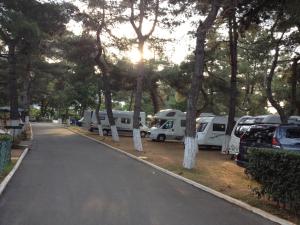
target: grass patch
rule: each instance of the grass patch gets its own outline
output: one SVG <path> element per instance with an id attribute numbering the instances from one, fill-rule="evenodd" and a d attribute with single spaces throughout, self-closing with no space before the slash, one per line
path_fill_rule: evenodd
<path id="1" fill-rule="evenodd" d="M 16 163 L 17 160 L 12 160 L 11 162 L 7 164 L 2 173 L 0 173 L 0 181 L 1 183 L 4 179 L 9 173 L 13 168 Z"/>

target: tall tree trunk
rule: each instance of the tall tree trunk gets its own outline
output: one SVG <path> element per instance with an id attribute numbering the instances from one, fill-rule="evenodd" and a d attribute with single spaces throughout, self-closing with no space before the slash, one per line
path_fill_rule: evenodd
<path id="1" fill-rule="evenodd" d="M 205 43 L 206 35 L 208 31 L 212 26 L 217 15 L 220 5 L 220 0 L 212 0 L 211 6 L 211 10 L 202 24 L 201 20 L 197 29 L 196 38 L 195 63 L 194 72 L 192 76 L 191 85 L 188 97 L 187 106 L 187 112 L 185 145 L 183 165 L 184 168 L 191 169 L 195 166 L 196 160 L 196 156 L 198 149 L 197 142 L 195 137 L 196 121 L 196 115 L 197 103 L 199 95 L 201 85 L 203 78 L 205 51 Z"/>
<path id="2" fill-rule="evenodd" d="M 12 40 L 11 40 L 8 45 L 9 50 L 8 55 L 9 73 L 9 77 L 8 81 L 10 105 L 10 118 L 12 125 L 18 125 L 20 116 L 19 117 L 18 104 L 18 91 L 17 82 L 16 63 L 16 52 L 15 54 L 16 47 L 16 43 Z"/>
<path id="3" fill-rule="evenodd" d="M 228 108 L 229 108 L 228 119 L 227 127 L 226 129 L 224 141 L 222 147 L 222 153 L 228 153 L 229 151 L 229 143 L 231 135 L 231 133 L 235 124 L 235 119 L 234 121 L 235 115 L 236 106 L 237 86 L 237 66 L 238 68 L 237 61 L 237 47 L 238 35 L 237 31 L 236 14 L 236 8 L 237 4 L 236 0 L 233 0 L 232 4 L 233 6 L 228 20 L 229 24 L 229 37 L 230 61 L 231 69 L 230 90 L 230 98 Z"/>
<path id="4" fill-rule="evenodd" d="M 69 110 L 68 105 L 65 110 L 65 120 L 69 119 Z"/>
<path id="5" fill-rule="evenodd" d="M 113 140 L 118 142 L 119 140 L 118 132 L 116 127 L 115 120 L 113 116 L 112 105 L 111 93 L 110 86 L 110 82 L 108 76 L 108 72 L 106 69 L 106 72 L 102 74 L 103 83 L 104 89 L 105 105 L 110 126 L 111 130 L 112 138 Z"/>
<path id="6" fill-rule="evenodd" d="M 133 121 L 133 136 L 134 148 L 138 151 L 143 151 L 143 148 L 140 133 L 140 114 L 141 108 L 142 92 L 144 76 L 145 71 L 144 64 L 144 40 L 140 40 L 139 45 L 139 51 L 141 55 L 140 63 L 139 61 L 138 66 L 138 73 L 136 89 L 135 98 Z"/>
<path id="7" fill-rule="evenodd" d="M 129 1 L 130 5 L 130 15 L 129 20 L 137 36 L 138 44 L 138 49 L 141 56 L 140 60 L 138 64 L 138 73 L 136 91 L 135 96 L 135 100 L 133 120 L 133 136 L 134 148 L 138 151 L 143 151 L 143 149 L 140 132 L 140 113 L 141 109 L 142 91 L 143 82 L 145 70 L 144 65 L 144 44 L 150 37 L 153 33 L 155 29 L 158 20 L 159 12 L 159 8 L 160 0 L 155 0 L 155 4 L 153 6 L 153 13 L 154 19 L 151 28 L 147 34 L 143 34 L 143 29 L 142 28 L 144 24 L 145 15 L 146 15 L 145 11 L 147 8 L 147 1 L 142 0 L 140 1 Z M 139 15 L 135 15 L 134 4 L 137 4 Z M 138 18 L 138 22 L 136 24 L 136 18 Z"/>
<path id="8" fill-rule="evenodd" d="M 97 84 L 97 89 L 98 101 L 96 105 L 95 113 L 96 115 L 97 125 L 99 136 L 103 136 L 103 131 L 101 122 L 100 113 L 99 115 L 101 104 L 101 79 L 99 76 Z"/>
<path id="9" fill-rule="evenodd" d="M 266 76 L 265 80 L 266 92 L 267 97 L 272 106 L 275 108 L 280 116 L 282 124 L 283 123 L 287 123 L 288 121 L 288 117 L 285 112 L 284 110 L 276 100 L 274 99 L 272 89 L 272 83 L 275 72 L 276 66 L 277 68 L 279 53 L 279 49 L 280 43 L 283 37 L 284 33 L 282 33 L 281 37 L 277 42 L 277 43 L 273 60 L 270 71 Z"/>
<path id="10" fill-rule="evenodd" d="M 49 104 L 46 99 L 47 98 L 42 98 L 41 103 L 41 117 L 45 117 L 48 109 L 48 104 Z"/>
<path id="11" fill-rule="evenodd" d="M 156 82 L 157 81 L 150 80 L 149 83 L 150 95 L 152 102 L 154 115 L 155 114 L 160 110 L 160 102 L 159 98 L 158 89 Z"/>
<path id="12" fill-rule="evenodd" d="M 300 58 L 298 57 L 293 59 L 292 70 L 291 85 L 291 96 L 290 107 L 289 116 L 293 115 L 295 113 L 297 105 L 297 92 L 298 76 L 298 62 Z"/>
<path id="13" fill-rule="evenodd" d="M 197 109 L 196 116 L 196 117 L 202 113 L 204 109 L 205 110 L 208 106 L 209 104 L 209 100 L 208 96 L 203 87 L 203 84 L 200 88 L 200 91 L 203 97 L 203 102 L 204 102 L 201 107 Z"/>
<path id="14" fill-rule="evenodd" d="M 31 80 L 31 58 L 29 54 L 28 59 L 28 60 L 26 68 L 26 74 L 23 86 L 24 90 L 24 105 L 25 119 L 25 123 L 29 123 L 30 105 L 30 98 Z"/>
<path id="15" fill-rule="evenodd" d="M 129 107 L 128 111 L 131 111 L 132 109 L 132 105 L 135 91 L 135 90 L 134 88 L 131 92 L 130 99 Z"/>
<path id="16" fill-rule="evenodd" d="M 80 116 L 81 118 L 84 117 L 84 112 L 86 109 L 87 108 L 86 103 L 83 103 L 80 108 Z"/>
<path id="17" fill-rule="evenodd" d="M 113 141 L 119 142 L 119 137 L 115 122 L 113 115 L 112 108 L 111 89 L 109 76 L 110 74 L 109 67 L 106 60 L 104 52 L 104 48 L 102 44 L 101 37 L 100 35 L 105 25 L 105 6 L 103 6 L 102 17 L 101 23 L 99 25 L 97 29 L 96 36 L 96 42 L 98 50 L 98 54 L 95 58 L 95 60 L 100 69 L 102 73 L 103 89 L 104 89 L 105 105 L 106 109 L 111 131 Z M 104 5 L 106 4 L 104 0 Z"/>

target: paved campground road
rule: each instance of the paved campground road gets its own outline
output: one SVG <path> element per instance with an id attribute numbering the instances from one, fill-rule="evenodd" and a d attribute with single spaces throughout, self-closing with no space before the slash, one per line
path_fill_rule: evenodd
<path id="1" fill-rule="evenodd" d="M 34 125 L 34 139 L 33 148 L 26 157 L 4 193 L 0 198 L 0 225 L 252 225 L 275 224 L 263 218 L 244 209 L 238 207 L 161 172 L 157 170 L 97 143 L 52 124 L 41 123 Z"/>

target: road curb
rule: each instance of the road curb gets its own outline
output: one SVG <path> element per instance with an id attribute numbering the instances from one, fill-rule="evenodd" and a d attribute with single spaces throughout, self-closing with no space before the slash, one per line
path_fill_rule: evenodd
<path id="1" fill-rule="evenodd" d="M 12 178 L 15 173 L 19 167 L 24 158 L 28 152 L 29 148 L 25 148 L 23 152 L 17 162 L 14 166 L 13 168 L 0 184 L 0 196 L 1 196 L 7 185 Z"/>
<path id="2" fill-rule="evenodd" d="M 103 145 L 119 152 L 131 158 L 148 165 L 162 172 L 196 187 L 217 197 L 227 201 L 231 203 L 263 217 L 273 222 L 284 225 L 297 225 L 293 223 L 284 219 L 278 217 L 262 210 L 252 206 L 239 200 L 226 195 L 220 192 L 214 190 L 208 187 L 203 185 L 184 177 L 163 168 L 152 163 L 142 159 L 136 156 L 122 150 L 118 148 L 112 146 L 94 138 L 88 136 L 79 132 L 67 128 L 68 130 L 72 132 L 80 135 Z"/>
<path id="3" fill-rule="evenodd" d="M 12 170 L 9 173 L 0 184 L 0 196 L 1 196 L 5 189 L 7 185 L 10 181 L 15 173 L 19 167 L 24 158 L 30 149 L 32 147 L 28 146 L 30 147 L 25 148 L 21 155 L 18 159 Z M 29 123 L 30 133 L 31 133 L 30 138 L 31 142 L 33 139 L 33 134 L 32 127 L 31 123 Z"/>

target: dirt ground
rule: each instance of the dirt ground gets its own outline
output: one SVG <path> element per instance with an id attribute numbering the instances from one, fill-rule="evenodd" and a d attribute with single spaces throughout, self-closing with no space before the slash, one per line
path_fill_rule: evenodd
<path id="1" fill-rule="evenodd" d="M 251 180 L 244 172 L 244 168 L 237 166 L 235 161 L 231 160 L 229 155 L 220 154 L 222 153 L 217 150 L 200 150 L 197 155 L 197 162 L 196 167 L 192 170 L 187 170 L 182 168 L 182 163 L 184 151 L 184 146 L 182 143 L 170 141 L 168 142 L 155 142 L 145 138 L 142 139 L 144 152 L 139 152 L 135 151 L 133 146 L 132 137 L 128 137 L 120 136 L 120 143 L 113 142 L 110 136 L 99 137 L 96 132 L 92 133 L 84 129 L 76 127 L 71 127 L 70 129 L 87 135 L 102 141 L 110 145 L 121 149 L 125 151 L 162 167 L 185 177 L 207 186 L 213 189 L 235 198 L 243 201 L 253 206 L 260 208 L 273 214 L 290 220 L 300 224 L 300 218 L 293 215 L 284 209 L 280 209 L 273 203 L 265 199 L 258 199 L 253 193 L 252 188 L 259 186 L 255 181 Z"/>

